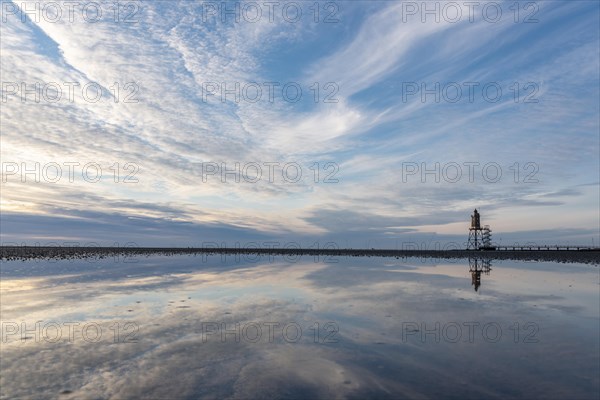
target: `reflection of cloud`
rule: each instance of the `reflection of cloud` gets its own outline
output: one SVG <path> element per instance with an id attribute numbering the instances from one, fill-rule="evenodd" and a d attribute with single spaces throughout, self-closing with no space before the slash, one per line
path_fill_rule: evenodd
<path id="1" fill-rule="evenodd" d="M 335 361 L 341 359 L 334 349 L 302 346 L 294 346 L 289 344 L 265 351 L 257 361 L 243 367 L 235 383 L 235 391 L 234 398 L 276 398 L 280 397 L 291 398 L 344 398 L 354 393 L 364 384 L 365 378 L 346 366 Z"/>
<path id="2" fill-rule="evenodd" d="M 465 397 L 492 397 L 504 392 L 506 382 L 529 381 L 517 395 L 535 394 L 537 398 L 567 388 L 574 394 L 589 394 L 598 378 L 590 378 L 588 386 L 573 387 L 573 378 L 594 369 L 598 358 L 584 347 L 596 340 L 597 329 L 586 315 L 598 315 L 589 299 L 597 295 L 594 266 L 500 262 L 486 283 L 484 296 L 472 293 L 467 264 L 438 264 L 421 260 L 360 259 L 348 258 L 336 264 L 301 262 L 289 265 L 279 261 L 263 264 L 209 263 L 205 266 L 192 257 L 155 257 L 138 259 L 138 264 L 107 262 L 100 264 L 29 262 L 2 264 L 2 272 L 16 270 L 2 277 L 2 321 L 25 321 L 30 328 L 36 322 L 98 322 L 104 335 L 98 343 L 85 342 L 77 332 L 74 341 L 54 343 L 12 340 L 2 344 L 2 397 L 11 398 L 55 397 L 65 390 L 64 398 L 254 398 L 258 397 L 313 398 L 354 397 L 358 398 L 439 397 L 451 390 Z M 497 322 L 508 332 L 501 342 L 491 345 L 478 336 L 474 343 L 422 342 L 419 331 L 405 338 L 403 322 L 433 325 L 464 321 Z M 298 323 L 304 331 L 298 343 L 287 342 L 276 327 L 273 342 L 269 341 L 266 328 L 257 344 L 243 339 L 238 343 L 230 332 L 223 343 L 221 333 L 207 334 L 206 322 L 225 323 L 228 330 L 254 323 Z M 515 345 L 509 326 L 530 321 L 538 323 L 540 342 L 536 345 Z M 138 343 L 113 343 L 115 322 L 121 326 L 129 320 L 139 324 Z M 337 342 L 323 343 L 326 322 L 333 321 L 338 325 Z M 579 366 L 565 365 L 553 355 L 558 348 L 578 358 Z M 314 323 L 319 322 L 319 343 L 314 343 Z M 555 375 L 539 365 L 560 369 L 560 380 Z M 582 329 L 564 331 L 566 320 Z M 18 273 L 18 269 L 38 274 L 29 279 Z M 473 384 L 462 372 L 477 378 Z M 570 292 L 567 283 L 577 287 L 577 292 Z M 542 287 L 536 283 L 542 278 L 546 281 Z M 104 273 L 111 279 L 99 279 Z"/>

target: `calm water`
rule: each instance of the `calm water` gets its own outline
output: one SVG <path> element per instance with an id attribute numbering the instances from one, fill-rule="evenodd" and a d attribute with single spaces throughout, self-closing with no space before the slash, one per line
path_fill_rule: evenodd
<path id="1" fill-rule="evenodd" d="M 1 398 L 170 398 L 488 398 L 598 398 L 600 370 L 599 267 L 590 265 L 508 261 L 450 260 L 371 258 L 272 258 L 185 256 L 98 260 L 5 262 L 1 264 L 2 343 L 1 348 Z"/>

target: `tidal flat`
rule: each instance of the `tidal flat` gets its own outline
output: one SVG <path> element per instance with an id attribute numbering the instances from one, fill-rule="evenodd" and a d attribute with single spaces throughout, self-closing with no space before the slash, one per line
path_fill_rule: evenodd
<path id="1" fill-rule="evenodd" d="M 112 399 L 283 398 L 548 398 L 597 399 L 600 394 L 600 352 L 599 267 L 593 264 L 480 258 L 350 257 L 343 255 L 197 254 L 135 256 L 115 253 L 110 256 L 60 259 L 3 260 L 0 266 L 0 288 L 2 325 L 0 379 L 0 398 Z"/>

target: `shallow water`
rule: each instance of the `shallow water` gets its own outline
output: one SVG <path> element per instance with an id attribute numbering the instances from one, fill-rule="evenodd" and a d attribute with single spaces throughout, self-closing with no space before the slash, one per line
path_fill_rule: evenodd
<path id="1" fill-rule="evenodd" d="M 403 259 L 385 258 L 216 256 L 88 259 L 84 260 L 8 262 L 1 263 L 2 358 L 0 384 L 2 398 L 440 398 L 599 398 L 600 322 L 599 267 L 590 265 L 504 261 Z"/>

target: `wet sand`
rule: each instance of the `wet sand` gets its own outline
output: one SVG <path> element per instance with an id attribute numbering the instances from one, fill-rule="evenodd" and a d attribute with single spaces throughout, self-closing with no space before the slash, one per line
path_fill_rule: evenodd
<path id="1" fill-rule="evenodd" d="M 448 259 L 483 258 L 493 260 L 549 261 L 565 263 L 582 263 L 600 265 L 600 249 L 588 250 L 494 250 L 490 251 L 472 250 L 414 250 L 358 249 L 327 249 L 243 248 L 173 248 L 139 247 L 122 248 L 112 247 L 68 247 L 2 246 L 0 250 L 0 261 L 7 261 L 41 259 L 70 259 L 101 258 L 114 256 L 137 257 L 142 257 L 154 255 L 217 255 L 222 254 L 237 255 L 306 256 L 376 257 L 410 258 L 415 257 L 437 259 Z"/>
<path id="2" fill-rule="evenodd" d="M 432 258 L 397 258 L 416 253 L 348 250 L 336 253 L 367 256 L 324 257 L 217 255 L 214 249 L 84 249 L 52 249 L 33 249 L 27 253 L 36 256 L 104 257 L 100 259 L 33 260 L 0 263 L 3 332 L 1 352 L 0 399 L 28 399 L 41 398 L 194 399 L 205 398 L 242 399 L 266 398 L 355 399 L 443 398 L 466 399 L 599 399 L 599 336 L 598 266 L 589 264 L 500 260 L 480 263 L 480 257 L 447 260 Z M 428 253 L 436 258 L 441 252 Z"/>

